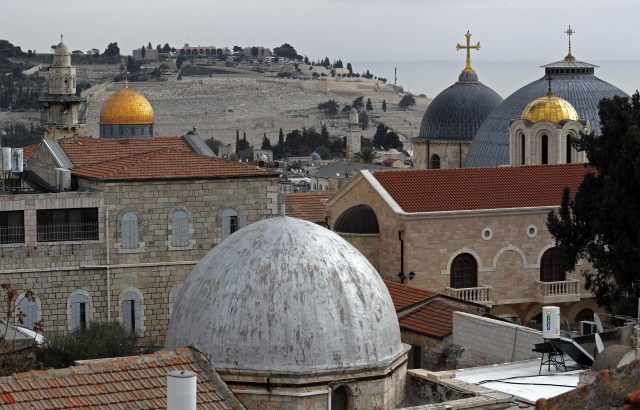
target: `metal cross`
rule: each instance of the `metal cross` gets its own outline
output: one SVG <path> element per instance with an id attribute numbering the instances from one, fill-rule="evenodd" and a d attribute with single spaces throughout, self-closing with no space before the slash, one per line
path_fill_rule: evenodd
<path id="1" fill-rule="evenodd" d="M 470 41 L 471 35 L 468 30 L 465 36 L 466 38 L 466 46 L 457 43 L 456 50 L 465 49 L 466 49 L 466 66 L 465 70 L 462 71 L 465 72 L 471 72 L 475 71 L 471 68 L 470 60 L 471 62 L 470 51 L 472 49 L 478 50 L 480 49 L 480 45 L 479 41 L 476 45 L 470 45 Z"/>
<path id="2" fill-rule="evenodd" d="M 565 58 L 565 60 L 575 60 L 571 53 L 571 35 L 575 34 L 575 31 L 572 30 L 570 24 L 569 27 L 564 33 L 568 35 L 569 37 L 569 50 L 568 54 Z"/>

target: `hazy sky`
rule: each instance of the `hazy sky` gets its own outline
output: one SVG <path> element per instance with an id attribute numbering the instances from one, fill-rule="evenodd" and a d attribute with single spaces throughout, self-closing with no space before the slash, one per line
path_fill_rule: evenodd
<path id="1" fill-rule="evenodd" d="M 482 50 L 473 53 L 473 59 L 492 60 L 532 60 L 553 61 L 561 59 L 567 52 L 567 36 L 563 33 L 570 24 L 576 33 L 572 38 L 573 54 L 580 60 L 640 60 L 640 1 L 636 0 L 504 0 L 500 1 L 488 0 L 319 0 L 313 1 L 291 0 L 156 0 L 152 1 L 136 0 L 65 0 L 61 1 L 39 0 L 5 1 L 0 7 L 0 39 L 6 39 L 26 50 L 48 52 L 51 45 L 58 43 L 62 33 L 71 50 L 105 49 L 108 43 L 117 41 L 123 54 L 150 42 L 154 45 L 167 43 L 178 48 L 184 45 L 245 46 L 260 45 L 273 48 L 287 41 L 300 53 L 314 60 L 326 57 L 348 61 L 400 61 L 465 59 L 462 51 L 456 53 L 455 44 L 465 42 L 464 34 L 470 29 L 473 43 L 480 41 Z"/>

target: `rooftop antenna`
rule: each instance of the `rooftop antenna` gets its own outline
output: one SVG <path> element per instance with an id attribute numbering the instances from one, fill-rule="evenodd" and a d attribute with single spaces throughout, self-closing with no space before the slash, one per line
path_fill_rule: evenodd
<path id="1" fill-rule="evenodd" d="M 552 96 L 551 85 L 552 78 L 550 72 L 547 77 L 548 81 L 548 89 L 547 96 Z"/>
<path id="2" fill-rule="evenodd" d="M 571 53 L 571 35 L 575 34 L 575 31 L 572 30 L 570 24 L 569 27 L 564 33 L 568 35 L 569 37 L 569 42 L 568 53 L 566 57 L 565 56 L 565 61 L 573 61 L 576 59 L 575 58 Z"/>

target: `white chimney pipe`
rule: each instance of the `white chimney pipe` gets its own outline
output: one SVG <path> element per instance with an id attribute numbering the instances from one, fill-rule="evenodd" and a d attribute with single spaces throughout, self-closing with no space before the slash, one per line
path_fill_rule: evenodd
<path id="1" fill-rule="evenodd" d="M 167 378 L 167 410 L 196 410 L 197 374 L 191 371 L 173 371 L 168 373 Z"/>

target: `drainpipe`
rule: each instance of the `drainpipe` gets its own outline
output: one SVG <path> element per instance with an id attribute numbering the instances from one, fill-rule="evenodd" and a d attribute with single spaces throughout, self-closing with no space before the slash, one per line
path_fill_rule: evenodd
<path id="1" fill-rule="evenodd" d="M 462 154 L 461 143 L 459 143 L 459 168 L 462 168 Z"/>
<path id="2" fill-rule="evenodd" d="M 110 252 L 109 229 L 109 210 L 110 209 L 106 208 L 105 213 L 105 226 L 106 248 L 106 268 L 107 302 L 107 317 L 109 323 L 111 320 L 111 301 L 110 278 Z"/>
<path id="3" fill-rule="evenodd" d="M 403 268 L 404 266 L 404 248 L 403 231 L 399 229 L 398 234 L 398 235 L 400 243 L 400 274 L 399 272 L 398 276 L 400 279 L 401 284 L 403 284 L 405 279 L 405 276 Z"/>

